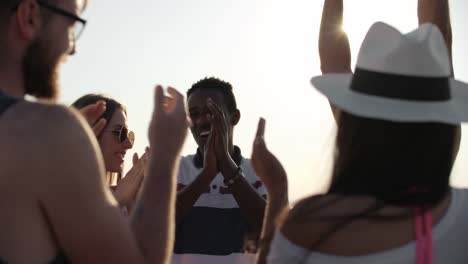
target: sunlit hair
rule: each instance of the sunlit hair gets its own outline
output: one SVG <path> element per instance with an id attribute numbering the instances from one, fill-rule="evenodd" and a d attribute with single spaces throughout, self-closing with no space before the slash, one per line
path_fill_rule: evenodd
<path id="1" fill-rule="evenodd" d="M 192 86 L 187 92 L 187 98 L 189 98 L 191 94 L 199 90 L 220 91 L 223 95 L 224 99 L 227 108 L 230 113 L 232 113 L 237 110 L 237 105 L 235 97 L 232 90 L 233 90 L 232 85 L 229 83 L 214 77 L 208 77 L 201 80 L 192 85 Z"/>
<path id="2" fill-rule="evenodd" d="M 336 156 L 332 182 L 329 192 L 345 195 L 369 195 L 384 203 L 403 206 L 424 205 L 433 206 L 442 200 L 449 190 L 449 178 L 453 164 L 458 126 L 438 123 L 403 123 L 364 118 L 342 112 L 338 122 L 338 131 L 336 143 Z"/>
<path id="3" fill-rule="evenodd" d="M 75 101 L 72 105 L 74 107 L 78 109 L 80 109 L 86 107 L 86 106 L 94 104 L 101 100 L 105 102 L 106 104 L 106 109 L 99 119 L 102 118 L 106 120 L 107 122 L 106 127 L 110 122 L 111 120 L 113 115 L 117 109 L 121 109 L 127 115 L 127 111 L 125 106 L 114 99 L 111 98 L 100 94 L 86 94 Z"/>

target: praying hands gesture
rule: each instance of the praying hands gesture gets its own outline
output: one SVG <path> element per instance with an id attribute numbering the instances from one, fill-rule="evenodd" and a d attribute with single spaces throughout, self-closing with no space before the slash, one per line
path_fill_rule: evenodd
<path id="1" fill-rule="evenodd" d="M 223 176 L 227 177 L 231 177 L 236 175 L 231 175 L 237 170 L 237 166 L 232 158 L 230 154 L 229 147 L 229 135 L 230 131 L 228 130 L 227 121 L 224 113 L 220 106 L 216 105 L 211 99 L 207 99 L 207 106 L 210 111 L 209 119 L 211 122 L 211 126 L 212 134 L 211 132 L 210 137 L 209 143 L 213 142 L 214 152 L 217 159 L 217 166 L 221 171 Z"/>

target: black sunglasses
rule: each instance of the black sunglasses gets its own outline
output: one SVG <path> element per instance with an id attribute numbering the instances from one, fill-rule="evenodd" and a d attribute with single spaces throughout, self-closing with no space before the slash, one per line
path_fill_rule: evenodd
<path id="1" fill-rule="evenodd" d="M 118 137 L 119 140 L 121 144 L 122 143 L 126 140 L 128 139 L 132 145 L 134 144 L 135 140 L 135 133 L 127 128 L 127 127 L 122 126 L 120 129 L 114 130 L 107 130 L 105 131 L 111 132 Z"/>
<path id="2" fill-rule="evenodd" d="M 44 1 L 38 0 L 37 3 L 41 6 L 50 10 L 51 11 L 71 19 L 75 21 L 74 25 L 73 26 L 73 35 L 74 41 L 78 40 L 81 35 L 83 32 L 86 25 L 87 21 L 72 13 L 56 6 L 50 4 Z M 17 3 L 13 9 L 13 12 L 17 10 L 21 2 L 21 1 Z"/>

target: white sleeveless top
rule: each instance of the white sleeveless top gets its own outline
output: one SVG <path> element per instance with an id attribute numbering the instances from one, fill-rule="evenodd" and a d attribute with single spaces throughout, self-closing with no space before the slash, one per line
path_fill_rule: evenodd
<path id="1" fill-rule="evenodd" d="M 288 263 L 314 264 L 320 263 L 335 264 L 412 264 L 416 263 L 416 244 L 414 241 L 403 245 L 399 247 L 367 255 L 359 256 L 342 256 L 323 254 L 318 252 L 312 251 L 294 244 L 278 231 L 276 233 L 272 243 L 267 263 L 272 264 Z M 451 203 L 446 213 L 433 229 L 433 264 L 439 264 L 445 263 L 450 264 L 468 263 L 468 190 L 453 188 L 451 192 Z"/>

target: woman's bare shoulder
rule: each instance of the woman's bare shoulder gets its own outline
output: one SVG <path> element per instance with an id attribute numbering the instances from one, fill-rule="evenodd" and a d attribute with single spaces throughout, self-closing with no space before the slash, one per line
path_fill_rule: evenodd
<path id="1" fill-rule="evenodd" d="M 345 197 L 341 195 L 331 194 L 313 196 L 300 200 L 288 213 L 281 224 L 281 231 L 289 240 L 295 244 L 305 248 L 313 248 L 321 239 L 334 230 L 343 220 L 349 217 L 360 213 L 369 208 L 375 200 L 368 197 Z"/>

